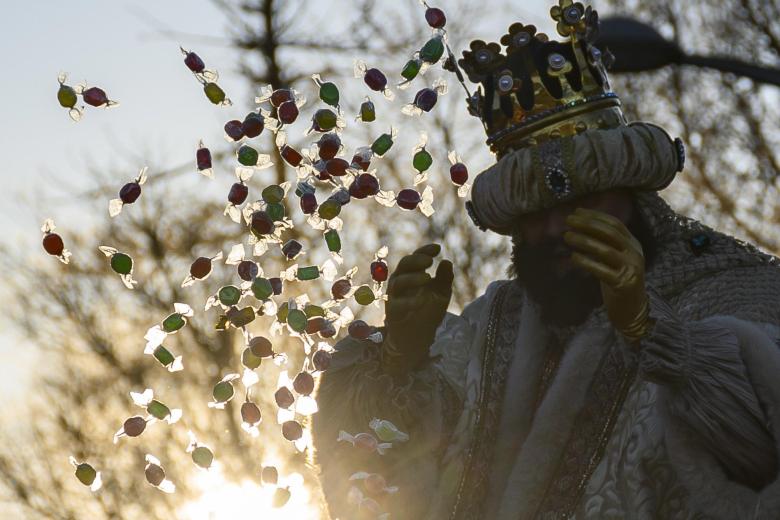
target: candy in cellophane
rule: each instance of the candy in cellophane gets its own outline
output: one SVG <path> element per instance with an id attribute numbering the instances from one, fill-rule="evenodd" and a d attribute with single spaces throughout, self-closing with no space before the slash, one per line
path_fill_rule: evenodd
<path id="1" fill-rule="evenodd" d="M 146 464 L 144 472 L 147 482 L 154 487 L 166 493 L 171 493 L 175 492 L 176 487 L 174 483 L 168 479 L 159 459 L 150 454 L 146 454 L 145 457 Z"/>
<path id="2" fill-rule="evenodd" d="M 468 179 L 468 170 L 466 166 L 462 161 L 461 157 L 454 151 L 450 151 L 448 154 L 448 159 L 451 165 L 450 170 L 450 178 L 454 185 L 458 186 L 457 194 L 461 198 L 467 197 L 472 184 L 466 182 Z"/>
<path id="3" fill-rule="evenodd" d="M 212 257 L 199 257 L 191 264 L 189 273 L 182 283 L 180 287 L 187 287 L 193 284 L 197 281 L 202 281 L 208 278 L 212 271 L 212 262 L 217 261 L 222 259 L 222 252 L 220 251 Z"/>
<path id="4" fill-rule="evenodd" d="M 110 265 L 113 271 L 120 275 L 120 277 L 124 285 L 129 289 L 133 289 L 138 282 L 132 278 L 133 268 L 133 260 L 129 255 L 120 252 L 115 248 L 107 246 L 99 246 L 98 249 L 105 255 L 110 258 Z"/>
<path id="5" fill-rule="evenodd" d="M 58 258 L 63 264 L 68 264 L 72 253 L 64 247 L 64 242 L 61 236 L 53 231 L 57 228 L 56 227 L 53 219 L 50 218 L 45 220 L 41 228 L 44 235 L 42 241 L 44 249 L 47 253 Z"/>
<path id="6" fill-rule="evenodd" d="M 391 101 L 395 99 L 395 94 L 388 86 L 388 82 L 387 78 L 383 72 L 376 68 L 369 68 L 363 60 L 356 60 L 354 66 L 354 76 L 357 78 L 362 78 L 367 86 L 373 91 L 382 93 L 385 98 Z"/>
<path id="7" fill-rule="evenodd" d="M 196 167 L 199 173 L 209 178 L 213 179 L 214 177 L 212 162 L 212 156 L 210 150 L 204 144 L 202 140 L 200 140 L 196 152 Z"/>
<path id="8" fill-rule="evenodd" d="M 140 197 L 142 190 L 141 186 L 146 182 L 148 169 L 145 165 L 139 172 L 139 173 L 131 182 L 127 183 L 120 189 L 118 198 L 110 200 L 108 209 L 110 217 L 114 217 L 121 213 L 122 209 L 125 204 L 132 204 Z"/>
<path id="9" fill-rule="evenodd" d="M 102 486 L 101 472 L 95 470 L 93 466 L 86 462 L 80 462 L 72 456 L 69 457 L 70 464 L 75 468 L 75 475 L 80 483 L 90 488 L 92 492 L 99 490 Z"/>
<path id="10" fill-rule="evenodd" d="M 189 305 L 182 303 L 174 303 L 174 313 L 170 314 L 160 323 L 148 329 L 144 337 L 147 342 L 146 349 L 153 349 L 162 344 L 169 334 L 174 334 L 184 327 L 187 323 L 187 318 L 192 317 L 195 313 Z"/>

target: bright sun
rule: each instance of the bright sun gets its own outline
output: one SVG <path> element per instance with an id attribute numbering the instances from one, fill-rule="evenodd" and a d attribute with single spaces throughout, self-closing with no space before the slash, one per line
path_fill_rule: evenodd
<path id="1" fill-rule="evenodd" d="M 271 486 L 262 486 L 255 482 L 245 481 L 239 484 L 226 481 L 219 465 L 215 464 L 207 471 L 199 471 L 196 480 L 196 484 L 202 492 L 200 498 L 185 505 L 180 512 L 180 518 L 188 520 L 253 520 L 261 518 L 265 520 L 315 520 L 319 518 L 319 512 L 317 506 L 311 503 L 311 495 L 301 475 L 296 473 L 289 475 L 284 478 L 280 474 L 279 481 L 280 487 L 289 487 L 291 496 L 287 504 L 280 508 L 273 508 L 271 504 L 275 488 Z"/>

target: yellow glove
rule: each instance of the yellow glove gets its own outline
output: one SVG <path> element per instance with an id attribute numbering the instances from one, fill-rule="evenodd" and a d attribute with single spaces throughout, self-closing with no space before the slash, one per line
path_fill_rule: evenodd
<path id="1" fill-rule="evenodd" d="M 631 341 L 636 341 L 646 334 L 649 327 L 649 302 L 645 287 L 645 261 L 641 245 L 620 220 L 608 214 L 593 210 L 579 208 L 566 218 L 566 223 L 574 230 L 564 233 L 564 240 L 574 250 L 571 259 L 574 264 L 592 274 L 600 280 L 603 300 L 610 320 L 616 329 L 622 333 Z"/>

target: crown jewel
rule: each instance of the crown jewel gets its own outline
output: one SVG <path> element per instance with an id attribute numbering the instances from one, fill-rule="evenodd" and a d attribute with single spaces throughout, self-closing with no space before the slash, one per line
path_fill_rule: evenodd
<path id="1" fill-rule="evenodd" d="M 501 155 L 509 151 L 580 133 L 588 129 L 617 127 L 625 124 L 618 97 L 612 92 L 606 72 L 614 58 L 607 52 L 602 53 L 594 44 L 599 30 L 598 13 L 589 6 L 570 0 L 560 0 L 549 12 L 557 24 L 557 32 L 568 39 L 562 42 L 552 41 L 534 26 L 515 22 L 500 40 L 501 45 L 475 39 L 458 63 L 472 82 L 481 84 L 478 90 L 468 98 L 469 112 L 481 119 L 488 135 L 487 142 L 493 151 Z"/>

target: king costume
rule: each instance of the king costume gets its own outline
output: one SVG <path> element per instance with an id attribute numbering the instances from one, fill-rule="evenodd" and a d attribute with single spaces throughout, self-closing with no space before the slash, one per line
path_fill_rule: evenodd
<path id="1" fill-rule="evenodd" d="M 360 518 L 354 504 L 349 503 L 350 476 L 359 471 L 376 471 L 400 489 L 380 502 L 391 519 L 780 519 L 780 271 L 777 258 L 674 212 L 658 194 L 684 166 L 683 144 L 652 123 L 626 123 L 605 73 L 610 58 L 593 46 L 598 30 L 597 12 L 568 0 L 551 9 L 565 42 L 551 41 L 533 27 L 514 23 L 499 44 L 474 41 L 459 64 L 479 89 L 469 100 L 470 111 L 482 119 L 499 162 L 476 177 L 468 211 L 479 227 L 509 236 L 518 217 L 585 195 L 615 188 L 630 188 L 638 211 L 656 247 L 652 260 L 645 267 L 646 327 L 634 338 L 613 326 L 604 306 L 596 307 L 582 324 L 558 329 L 542 321 L 537 305 L 517 280 L 495 281 L 459 315 L 448 313 L 438 328 L 426 364 L 400 375 L 387 374 L 380 363 L 387 345 L 349 338 L 341 341 L 318 389 L 319 413 L 314 416 L 313 437 L 325 495 L 332 518 Z M 374 416 L 391 421 L 411 438 L 382 454 L 362 455 L 347 443 L 337 441 L 340 430 L 363 431 Z"/>

